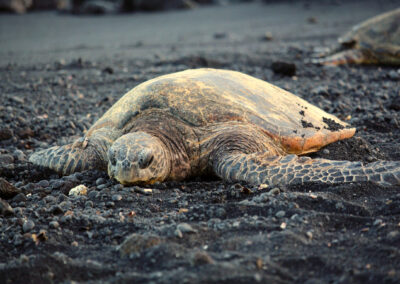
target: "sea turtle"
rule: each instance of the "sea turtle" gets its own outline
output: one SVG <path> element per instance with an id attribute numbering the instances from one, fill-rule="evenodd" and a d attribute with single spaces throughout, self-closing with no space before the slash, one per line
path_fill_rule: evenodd
<path id="1" fill-rule="evenodd" d="M 29 159 L 32 163 L 50 168 L 63 174 L 92 169 L 108 170 L 108 175 L 123 184 L 148 184 L 170 180 L 182 180 L 193 176 L 213 173 L 227 181 L 242 181 L 254 184 L 291 184 L 309 182 L 335 183 L 371 180 L 383 184 L 400 184 L 400 162 L 381 161 L 364 165 L 360 162 L 336 161 L 297 156 L 315 151 L 330 143 L 353 136 L 356 129 L 300 98 L 278 87 L 240 72 L 205 68 L 189 70 L 162 76 L 143 83 L 132 89 L 110 108 L 88 131 L 84 137 L 68 145 L 54 147 L 34 153 Z"/>
<path id="2" fill-rule="evenodd" d="M 316 63 L 321 63 L 327 65 L 356 64 L 371 64 L 394 65 L 400 65 L 400 8 L 384 13 L 369 19 L 355 26 L 343 36 L 338 39 L 338 46 L 330 51 L 325 58 L 315 60 Z"/>

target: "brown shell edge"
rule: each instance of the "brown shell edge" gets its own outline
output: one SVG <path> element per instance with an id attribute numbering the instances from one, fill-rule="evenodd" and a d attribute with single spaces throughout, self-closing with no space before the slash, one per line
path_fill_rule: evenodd
<path id="1" fill-rule="evenodd" d="M 318 151 L 321 148 L 331 143 L 341 140 L 345 139 L 350 138 L 355 134 L 356 130 L 355 128 L 345 128 L 338 131 L 329 132 L 325 132 L 321 131 L 317 132 L 313 136 L 305 138 L 297 136 L 293 136 L 289 137 L 287 136 L 277 137 L 280 141 L 282 146 L 287 153 L 294 154 L 305 154 Z"/>

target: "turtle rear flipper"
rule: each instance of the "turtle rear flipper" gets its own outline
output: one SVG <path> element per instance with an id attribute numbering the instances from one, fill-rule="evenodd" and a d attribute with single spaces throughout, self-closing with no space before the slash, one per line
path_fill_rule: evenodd
<path id="1" fill-rule="evenodd" d="M 229 181 L 242 181 L 254 184 L 267 184 L 272 185 L 287 184 L 303 184 L 308 182 L 325 183 L 331 184 L 339 183 L 370 181 L 386 186 L 400 184 L 400 161 L 381 161 L 365 164 L 359 162 L 341 161 L 337 161 L 325 159 L 312 159 L 308 157 L 300 157 L 296 155 L 280 156 L 270 156 L 266 153 L 240 154 L 225 155 L 214 163 L 214 170 L 218 176 Z"/>
<path id="2" fill-rule="evenodd" d="M 101 157 L 95 147 L 90 145 L 86 146 L 75 142 L 75 143 L 62 146 L 57 146 L 36 152 L 30 156 L 29 161 L 33 164 L 51 169 L 61 174 L 66 175 L 76 172 L 87 170 L 103 170 L 106 168 L 106 164 Z"/>

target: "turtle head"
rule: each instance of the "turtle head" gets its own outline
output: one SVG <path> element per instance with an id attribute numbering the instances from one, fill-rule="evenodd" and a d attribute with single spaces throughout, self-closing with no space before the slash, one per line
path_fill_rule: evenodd
<path id="1" fill-rule="evenodd" d="M 122 184 L 126 185 L 135 184 L 151 184 L 158 181 L 163 181 L 168 178 L 170 171 L 171 165 L 167 149 L 162 141 L 156 137 L 144 132 L 136 132 L 132 133 L 126 134 L 116 140 L 108 150 L 108 173 L 111 178 L 114 178 Z"/>

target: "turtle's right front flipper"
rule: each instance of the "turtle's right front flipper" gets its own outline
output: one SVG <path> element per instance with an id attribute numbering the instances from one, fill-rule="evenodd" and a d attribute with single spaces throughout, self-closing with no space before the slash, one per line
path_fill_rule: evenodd
<path id="1" fill-rule="evenodd" d="M 215 161 L 213 165 L 214 170 L 218 176 L 228 181 L 242 181 L 254 184 L 264 184 L 274 185 L 287 184 L 303 184 L 308 182 L 325 183 L 345 183 L 352 182 L 371 181 L 383 185 L 400 185 L 400 161 L 379 161 L 367 164 L 364 164 L 360 162 L 338 161 L 323 159 L 312 159 L 308 157 L 301 157 L 294 155 L 272 157 L 267 153 L 239 154 L 230 154 L 222 156 Z"/>
<path id="2" fill-rule="evenodd" d="M 376 63 L 371 56 L 371 58 L 366 57 L 364 53 L 361 50 L 357 49 L 348 49 L 335 53 L 334 53 L 328 56 L 312 60 L 312 63 L 325 65 L 332 66 L 342 65 L 349 64 L 361 64 Z"/>
<path id="3" fill-rule="evenodd" d="M 94 169 L 102 170 L 106 169 L 107 165 L 99 151 L 92 145 L 87 145 L 87 141 L 80 139 L 74 143 L 62 146 L 56 146 L 43 150 L 37 152 L 30 156 L 29 161 L 33 164 L 49 168 L 61 174 L 65 175 L 86 170 L 96 170 Z"/>

